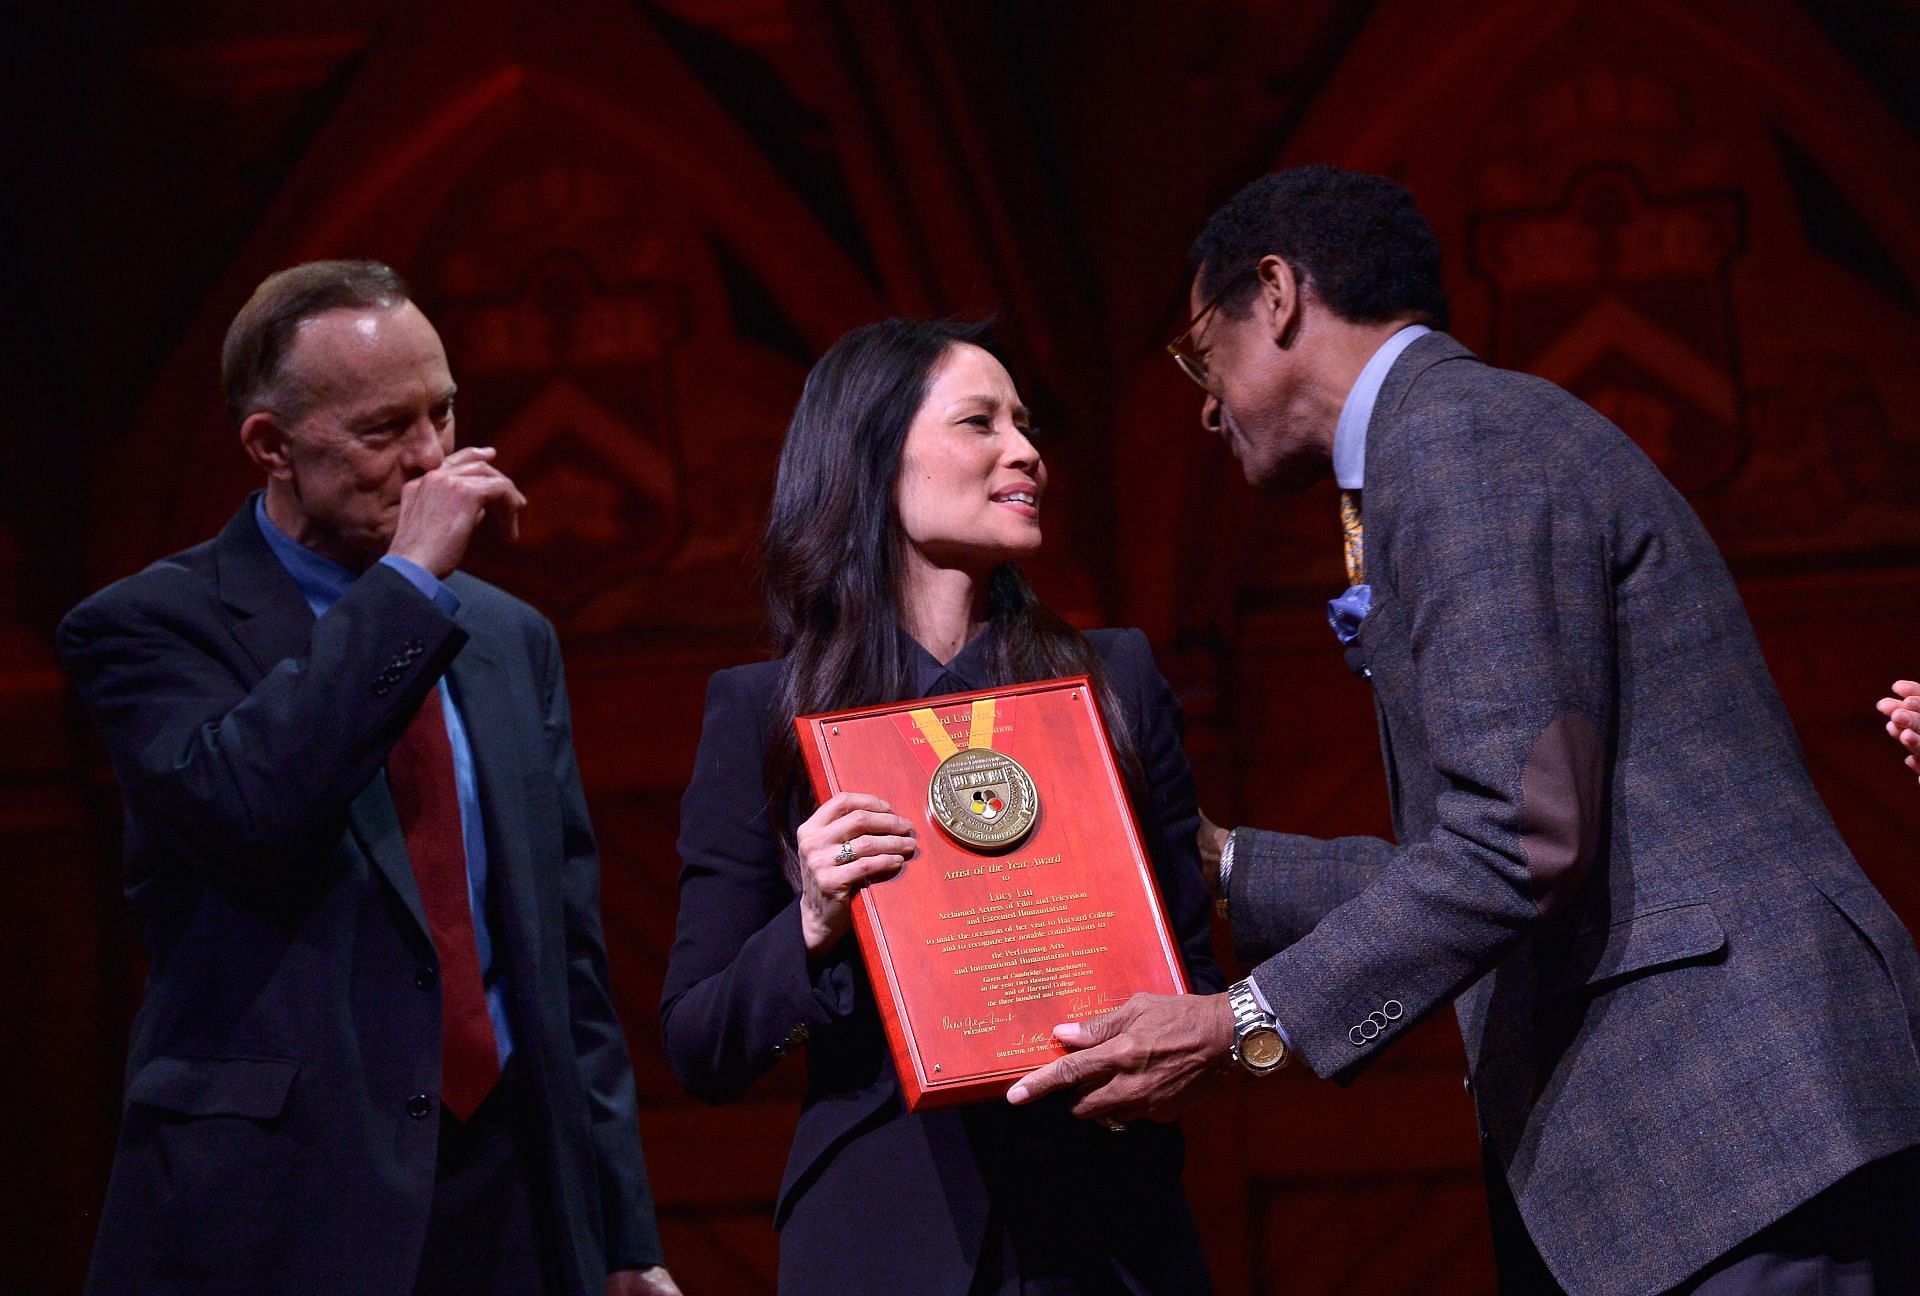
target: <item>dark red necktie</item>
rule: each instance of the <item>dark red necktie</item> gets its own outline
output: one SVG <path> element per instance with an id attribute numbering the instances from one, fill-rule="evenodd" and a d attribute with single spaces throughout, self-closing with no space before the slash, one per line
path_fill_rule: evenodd
<path id="1" fill-rule="evenodd" d="M 469 897 L 469 882 L 451 745 L 444 717 L 441 688 L 431 691 L 391 753 L 387 766 L 390 789 L 438 958 L 443 1017 L 442 1102 L 457 1119 L 467 1120 L 500 1079 L 497 1043 L 487 1006 Z"/>

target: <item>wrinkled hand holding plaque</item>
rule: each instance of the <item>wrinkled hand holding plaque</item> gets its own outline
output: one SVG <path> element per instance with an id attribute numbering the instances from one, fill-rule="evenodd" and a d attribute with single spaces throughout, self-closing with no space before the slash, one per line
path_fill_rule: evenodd
<path id="1" fill-rule="evenodd" d="M 1187 986 L 1177 944 L 1170 934 L 1147 853 L 1087 680 L 1077 677 L 795 719 L 817 799 L 848 791 L 876 794 L 914 823 L 919 849 L 898 876 L 862 889 L 855 902 L 854 923 L 909 1111 L 1001 1097 L 1016 1079 L 1064 1052 L 1052 1039 L 1052 1026 L 1109 1011 L 1137 992 L 1185 993 Z"/>

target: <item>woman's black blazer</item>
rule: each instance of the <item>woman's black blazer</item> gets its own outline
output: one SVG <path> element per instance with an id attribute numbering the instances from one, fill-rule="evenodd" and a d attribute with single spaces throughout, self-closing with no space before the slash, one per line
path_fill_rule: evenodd
<path id="1" fill-rule="evenodd" d="M 792 827 L 770 815 L 762 768 L 770 712 L 782 663 L 774 660 L 721 671 L 711 679 L 695 767 L 682 807 L 680 909 L 662 997 L 666 1057 L 690 1093 L 716 1104 L 736 1098 L 788 1052 L 805 1047 L 809 1085 L 774 1213 L 782 1234 L 780 1291 L 839 1296 L 968 1293 L 977 1272 L 1099 1272 L 1085 1287 L 1179 1293 L 1206 1290 L 1205 1271 L 1179 1178 L 1183 1148 L 1176 1128 L 1143 1124 L 1119 1135 L 1074 1119 L 1059 1102 L 1018 1109 L 999 1103 L 915 1115 L 906 1114 L 857 942 L 847 939 L 823 969 L 810 969 L 802 941 L 798 897 L 782 871 L 779 841 Z M 1181 710 L 1137 630 L 1110 630 L 1089 635 L 1139 751 L 1149 793 L 1141 821 L 1164 902 L 1196 992 L 1218 990 L 1223 980 L 1210 952 L 1210 906 L 1196 857 L 1197 814 L 1191 772 L 1183 750 Z M 944 667 L 902 635 L 921 696 L 986 687 L 984 634 Z"/>

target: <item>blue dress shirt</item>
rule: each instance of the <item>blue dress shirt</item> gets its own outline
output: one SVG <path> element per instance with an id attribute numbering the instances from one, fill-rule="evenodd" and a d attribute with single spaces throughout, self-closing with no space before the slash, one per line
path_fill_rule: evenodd
<path id="1" fill-rule="evenodd" d="M 502 1068 L 513 1050 L 506 1014 L 504 980 L 493 973 L 492 944 L 486 918 L 488 861 L 474 759 L 450 676 L 441 680 L 446 725 L 451 746 L 468 874 L 468 887 L 478 958 Z M 272 552 L 289 573 L 316 618 L 324 616 L 357 578 L 351 570 L 297 543 L 275 524 L 266 513 L 263 493 L 255 499 L 255 521 Z M 422 567 L 404 558 L 388 554 L 379 561 L 397 572 L 450 616 L 458 609 L 459 599 L 447 586 Z"/>

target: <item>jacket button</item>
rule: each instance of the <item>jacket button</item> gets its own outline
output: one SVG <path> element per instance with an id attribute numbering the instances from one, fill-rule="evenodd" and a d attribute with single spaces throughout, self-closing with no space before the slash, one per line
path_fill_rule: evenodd
<path id="1" fill-rule="evenodd" d="M 416 973 L 415 984 L 420 990 L 430 990 L 437 984 L 437 969 L 429 964 L 421 967 Z"/>
<path id="2" fill-rule="evenodd" d="M 391 686 L 387 681 L 381 680 L 376 680 L 372 687 L 372 692 L 375 697 L 385 697 L 391 690 Z"/>
<path id="3" fill-rule="evenodd" d="M 407 1101 L 406 1110 L 410 1117 L 416 1119 L 423 1119 L 431 1114 L 433 1104 L 431 1098 L 426 1093 L 421 1093 L 411 1096 Z"/>

